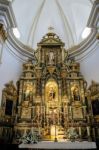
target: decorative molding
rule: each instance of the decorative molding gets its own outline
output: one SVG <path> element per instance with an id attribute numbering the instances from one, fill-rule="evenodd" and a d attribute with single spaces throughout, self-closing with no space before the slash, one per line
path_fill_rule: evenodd
<path id="1" fill-rule="evenodd" d="M 93 45 L 93 44 L 97 44 L 96 37 L 96 32 L 93 31 L 87 38 L 88 39 L 86 39 L 80 43 L 80 44 L 75 46 L 70 49 L 67 50 L 70 56 L 73 57 L 78 57 L 79 59 L 79 56 L 81 61 L 83 55 L 85 54 L 83 53 L 87 53 L 84 55 L 88 55 L 86 54 L 90 52 L 88 51 L 92 52 L 90 50 Z"/>
<path id="2" fill-rule="evenodd" d="M 99 19 L 99 0 L 96 0 L 93 5 L 90 15 L 88 21 L 87 26 L 92 28 L 96 28 L 97 30 L 97 26 Z"/>
<path id="3" fill-rule="evenodd" d="M 10 28 L 18 26 L 17 25 L 16 21 L 12 7 L 11 2 L 10 2 L 6 0 L 4 1 L 5 0 L 0 0 L 0 21 L 1 19 L 4 23 L 5 28 L 7 29 Z"/>
<path id="4" fill-rule="evenodd" d="M 81 61 L 82 60 L 93 51 L 93 46 L 94 44 L 95 49 L 98 44 L 98 33 L 97 35 L 98 30 L 97 26 L 99 18 L 99 12 L 98 14 L 99 10 L 99 1 L 97 0 L 96 1 L 95 0 L 89 17 L 87 25 L 88 27 L 92 28 L 92 31 L 90 35 L 83 41 L 78 45 L 75 46 L 70 49 L 68 49 L 69 54 L 70 52 L 71 57 L 77 57 L 77 60 Z"/>
<path id="5" fill-rule="evenodd" d="M 94 52 L 98 50 L 98 45 L 99 47 L 98 42 L 94 42 L 88 49 L 89 50 L 87 50 L 80 55 L 79 55 L 75 57 L 76 61 L 80 62 L 84 60 L 85 61 L 86 61 L 86 57 L 87 58 L 92 55 L 93 55 Z"/>
<path id="6" fill-rule="evenodd" d="M 34 59 L 34 50 L 28 46 L 26 45 L 25 45 L 16 38 L 15 37 L 12 32 L 9 32 L 9 38 L 7 40 L 10 45 L 18 52 L 22 55 L 26 57 L 28 57 Z"/>

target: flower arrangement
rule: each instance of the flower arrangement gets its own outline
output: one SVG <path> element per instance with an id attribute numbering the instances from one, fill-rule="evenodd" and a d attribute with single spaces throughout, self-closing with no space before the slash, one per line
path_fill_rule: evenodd
<path id="1" fill-rule="evenodd" d="M 28 132 L 30 133 L 25 133 L 20 139 L 21 143 L 28 144 L 30 144 L 35 143 L 35 144 L 39 142 L 40 138 L 40 135 L 36 132 L 31 133 L 33 132 Z"/>
<path id="2" fill-rule="evenodd" d="M 70 127 L 67 131 L 67 135 L 68 137 L 71 141 L 75 141 L 75 140 L 78 136 L 76 129 L 74 127 Z"/>

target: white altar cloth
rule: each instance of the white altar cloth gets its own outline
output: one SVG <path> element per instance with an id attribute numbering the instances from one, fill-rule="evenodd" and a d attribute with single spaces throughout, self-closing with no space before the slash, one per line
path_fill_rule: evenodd
<path id="1" fill-rule="evenodd" d="M 43 142 L 39 142 L 36 144 L 21 144 L 20 143 L 19 148 L 23 148 L 36 149 L 96 149 L 96 143 L 94 142 L 83 141 L 81 142 L 77 141 L 73 142 L 70 141 L 66 142 L 57 142 L 45 141 L 41 141 Z"/>

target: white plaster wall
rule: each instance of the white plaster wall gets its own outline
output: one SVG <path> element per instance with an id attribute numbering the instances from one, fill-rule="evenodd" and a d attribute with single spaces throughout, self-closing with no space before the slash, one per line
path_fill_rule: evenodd
<path id="1" fill-rule="evenodd" d="M 99 44 L 96 49 L 91 53 L 93 54 L 90 54 L 87 58 L 80 62 L 81 69 L 80 67 L 81 71 L 81 72 L 85 78 L 86 82 L 87 80 L 88 86 L 90 85 L 92 80 L 97 81 L 95 82 L 99 82 Z"/>
<path id="2" fill-rule="evenodd" d="M 12 80 L 13 80 L 15 85 L 16 85 L 16 82 L 19 78 L 21 74 L 22 70 L 22 62 L 17 58 L 13 55 L 11 53 L 5 44 L 3 51 L 2 58 L 1 62 L 2 62 L 0 65 L 0 103 L 1 105 L 2 93 L 2 89 L 4 88 L 4 84 Z"/>

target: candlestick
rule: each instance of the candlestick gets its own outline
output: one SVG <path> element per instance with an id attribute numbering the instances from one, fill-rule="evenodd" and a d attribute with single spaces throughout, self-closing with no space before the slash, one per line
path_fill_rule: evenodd
<path id="1" fill-rule="evenodd" d="M 81 127 L 79 127 L 79 134 L 81 137 Z"/>
<path id="2" fill-rule="evenodd" d="M 90 135 L 90 128 L 91 127 L 87 126 L 87 133 L 89 137 Z"/>

